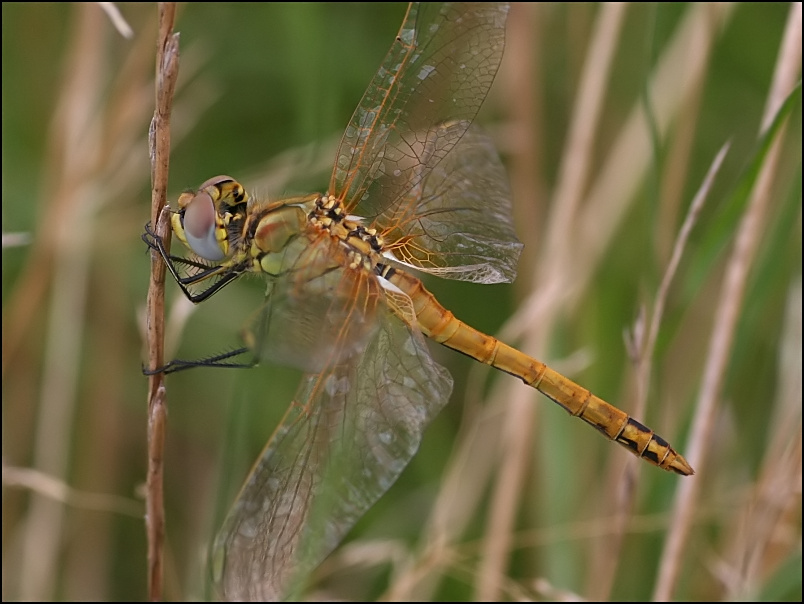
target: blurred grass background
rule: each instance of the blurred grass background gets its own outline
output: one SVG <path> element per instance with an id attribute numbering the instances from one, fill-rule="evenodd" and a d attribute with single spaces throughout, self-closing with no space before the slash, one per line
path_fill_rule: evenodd
<path id="1" fill-rule="evenodd" d="M 619 7 L 588 4 L 515 5 L 510 14 L 505 62 L 478 120 L 493 133 L 511 174 L 518 234 L 526 246 L 515 285 L 483 286 L 427 280 L 428 286 L 457 316 L 542 358 L 603 398 L 630 411 L 638 397 L 636 365 L 622 337 L 652 305 L 686 211 L 722 144 L 732 142 L 670 287 L 641 418 L 683 452 L 704 450 L 694 478 L 680 479 L 640 463 L 509 376 L 493 374 L 457 354 L 432 348 L 457 381 L 451 403 L 428 430 L 422 448 L 405 473 L 316 574 L 310 587 L 316 599 L 641 598 L 656 596 L 677 518 L 672 511 L 682 481 L 696 481 L 695 512 L 669 596 L 679 599 L 801 599 L 801 106 L 795 101 L 774 164 L 760 150 L 759 133 L 791 8 L 785 3 L 736 5 L 647 4 Z M 153 109 L 155 5 L 118 5 L 135 34 L 124 40 L 96 4 L 3 4 L 3 599 L 120 600 L 144 598 L 146 570 L 141 494 L 145 471 L 146 389 L 142 374 L 142 317 L 150 262 L 139 236 L 149 213 L 148 125 Z M 170 200 L 214 174 L 229 173 L 251 188 L 273 197 L 325 188 L 335 143 L 400 25 L 405 4 L 198 4 L 183 5 L 178 19 L 182 56 L 173 120 Z M 206 597 L 205 555 L 219 517 L 282 413 L 299 380 L 296 372 L 265 367 L 246 372 L 196 370 L 168 378 L 169 429 L 166 456 L 166 599 Z M 752 170 L 773 168 L 757 250 L 748 259 L 748 279 L 706 443 L 689 442 L 731 253 L 746 209 Z M 257 305 L 263 288 L 258 278 L 230 286 L 188 318 L 174 286 L 168 354 L 194 359 L 236 345 L 238 328 Z M 612 66 L 603 69 L 600 114 L 583 113 L 584 69 L 601 58 L 601 23 L 608 23 Z M 592 115 L 589 138 L 569 144 L 578 120 Z M 678 42 L 682 33 L 697 28 L 705 43 Z M 660 65 L 670 66 L 664 89 L 652 86 Z M 568 276 L 551 280 L 550 266 Z M 646 136 L 628 135 L 634 122 Z M 693 53 L 673 56 L 674 44 Z"/>

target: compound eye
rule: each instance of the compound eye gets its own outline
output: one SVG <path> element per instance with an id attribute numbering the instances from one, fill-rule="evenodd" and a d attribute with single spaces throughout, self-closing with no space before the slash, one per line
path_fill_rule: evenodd
<path id="1" fill-rule="evenodd" d="M 198 187 L 199 191 L 205 189 L 210 186 L 218 186 L 224 183 L 229 182 L 236 182 L 232 177 L 225 175 L 218 175 L 207 180 Z"/>
<path id="2" fill-rule="evenodd" d="M 182 223 L 186 240 L 191 249 L 199 256 L 210 261 L 218 261 L 223 259 L 225 255 L 219 241 L 216 238 L 216 210 L 211 196 L 205 191 L 201 190 L 188 202 L 184 206 Z"/>

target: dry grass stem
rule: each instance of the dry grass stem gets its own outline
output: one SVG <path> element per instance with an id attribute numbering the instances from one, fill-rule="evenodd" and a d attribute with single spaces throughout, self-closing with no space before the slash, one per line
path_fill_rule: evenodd
<path id="1" fill-rule="evenodd" d="M 616 229 L 624 218 L 624 214 L 634 201 L 637 189 L 643 181 L 653 159 L 651 133 L 644 105 L 640 102 L 633 110 L 611 149 L 597 179 L 591 186 L 575 237 L 579 243 L 576 261 L 582 272 L 575 275 L 574 289 L 580 292 L 597 266 Z M 649 83 L 648 97 L 652 103 L 652 115 L 661 136 L 666 136 L 669 127 L 695 90 L 696 83 L 701 79 L 700 73 L 706 70 L 714 38 L 730 17 L 733 8 L 730 4 L 710 5 L 693 4 L 689 7 L 658 61 Z M 571 300 L 578 298 L 576 293 Z"/>
<path id="2" fill-rule="evenodd" d="M 725 560 L 729 570 L 739 580 L 726 583 L 727 597 L 733 600 L 759 598 L 761 586 L 771 577 L 781 563 L 800 548 L 800 528 L 802 481 L 802 385 L 801 362 L 802 340 L 802 289 L 800 280 L 790 286 L 782 339 L 780 343 L 780 360 L 779 384 L 769 440 L 772 444 L 767 450 L 754 492 L 735 516 L 734 527 L 728 533 L 737 536 L 726 552 Z"/>
<path id="3" fill-rule="evenodd" d="M 7 487 L 19 487 L 28 489 L 54 501 L 76 508 L 120 514 L 140 519 L 143 515 L 143 509 L 140 502 L 127 498 L 101 493 L 91 493 L 78 490 L 63 482 L 41 472 L 27 468 L 10 467 L 3 465 L 2 476 L 3 485 Z"/>
<path id="4" fill-rule="evenodd" d="M 170 148 L 170 119 L 179 64 L 178 35 L 173 33 L 176 7 L 174 3 L 159 3 L 159 31 L 157 45 L 155 110 L 150 132 L 150 145 L 152 184 L 151 224 L 155 226 L 157 234 L 169 246 L 169 223 L 165 212 Z M 148 461 L 146 503 L 146 528 L 148 543 L 148 596 L 151 601 L 162 600 L 164 523 L 163 467 L 166 421 L 166 394 L 163 374 L 149 375 L 148 408 Z M 149 368 L 164 366 L 164 288 L 166 268 L 158 254 L 151 251 L 151 276 L 148 292 L 146 316 Z"/>
<path id="5" fill-rule="evenodd" d="M 545 259 L 539 268 L 541 274 L 538 283 L 556 283 L 560 287 L 572 264 L 573 226 L 580 212 L 587 185 L 592 175 L 595 134 L 599 129 L 601 116 L 622 26 L 626 15 L 627 3 L 610 3 L 602 6 L 589 46 L 572 113 L 572 117 L 561 161 L 559 177 L 551 202 L 551 211 L 546 230 L 546 241 L 544 247 Z"/>
<path id="6" fill-rule="evenodd" d="M 571 240 L 572 222 L 581 197 L 589 168 L 588 146 L 593 139 L 601 112 L 600 108 L 618 34 L 624 14 L 624 4 L 604 5 L 593 35 L 586 65 L 580 84 L 558 186 L 551 208 L 544 261 L 536 265 L 536 284 L 545 297 L 556 301 L 561 297 L 551 295 L 563 290 L 565 268 L 569 265 L 568 254 L 573 253 L 565 244 Z M 499 577 L 505 574 L 510 554 L 514 524 L 530 462 L 536 413 L 533 393 L 525 388 L 512 389 L 507 396 L 509 403 L 502 431 L 504 445 L 501 452 L 499 477 L 493 488 L 484 547 L 477 580 L 476 597 L 480 601 L 495 600 L 499 597 Z M 539 329 L 530 333 L 523 345 L 524 352 L 544 356 L 549 330 Z M 551 315 L 559 309 L 558 303 L 540 317 L 544 324 L 551 324 Z M 525 199 L 528 191 L 514 191 L 515 197 Z"/>
<path id="7" fill-rule="evenodd" d="M 750 196 L 748 205 L 738 227 L 733 249 L 727 266 L 718 304 L 715 310 L 715 318 L 700 391 L 697 402 L 688 449 L 690 462 L 701 474 L 705 474 L 708 453 L 721 398 L 721 391 L 744 299 L 748 276 L 753 265 L 766 220 L 774 201 L 770 193 L 775 178 L 781 141 L 784 128 L 781 128 L 768 152 Z M 663 551 L 659 578 L 654 595 L 655 600 L 664 601 L 672 598 L 680 575 L 686 543 L 693 525 L 703 483 L 700 479 L 683 482 L 676 494 L 673 513 L 675 530 L 671 533 Z M 779 52 L 774 80 L 770 91 L 762 124 L 763 133 L 771 122 L 783 99 L 792 91 L 801 68 L 801 4 L 793 4 L 790 11 L 787 30 Z"/>
<path id="8" fill-rule="evenodd" d="M 638 375 L 637 374 L 638 394 L 637 403 L 635 407 L 636 412 L 642 413 L 646 405 L 653 358 L 655 351 L 656 342 L 664 314 L 665 307 L 671 284 L 676 273 L 690 236 L 713 184 L 715 177 L 719 171 L 730 146 L 727 142 L 720 150 L 714 160 L 702 184 L 689 207 L 687 214 L 676 239 L 670 260 L 661 281 L 650 317 L 650 323 L 640 353 Z"/>
<path id="9" fill-rule="evenodd" d="M 560 207 L 553 203 L 554 212 L 565 212 L 567 207 L 577 206 L 577 213 L 564 216 L 548 230 L 556 249 L 549 249 L 542 255 L 550 260 L 536 270 L 542 275 L 537 288 L 508 325 L 532 329 L 520 344 L 524 351 L 543 358 L 550 338 L 549 326 L 557 324 L 558 314 L 572 311 L 567 308 L 580 298 L 587 286 L 593 270 L 612 239 L 617 225 L 622 221 L 626 208 L 635 198 L 635 190 L 649 167 L 650 151 L 650 132 L 641 104 L 632 113 L 609 159 L 593 182 L 585 206 L 564 198 Z M 703 27 L 707 22 L 698 12 L 712 10 L 707 7 L 691 7 L 659 61 L 649 92 L 649 98 L 656 99 L 655 116 L 663 133 L 699 80 L 699 73 L 705 68 L 707 52 L 717 26 Z M 516 435 L 529 430 L 533 423 L 534 406 L 532 393 L 511 383 L 505 397 L 510 403 L 510 423 L 513 433 L 506 433 L 506 454 L 502 458 L 503 477 L 523 466 L 521 460 L 528 458 L 532 445 Z M 488 533 L 493 562 L 489 562 L 489 577 L 497 576 L 500 560 L 505 558 L 507 531 L 492 521 Z M 585 126 L 570 130 L 577 145 L 591 142 L 595 125 L 593 117 L 599 114 L 598 101 L 578 104 L 577 109 L 592 112 L 592 117 L 576 115 L 573 121 L 582 120 Z M 579 84 L 578 97 L 599 98 L 601 81 L 595 74 L 608 71 L 604 65 L 595 64 L 586 71 L 588 77 Z M 618 32 L 619 8 L 612 7 L 613 16 L 605 19 L 601 16 L 600 36 L 610 37 Z M 505 496 L 500 495 L 501 505 L 507 506 L 509 523 L 517 506 L 519 485 L 512 482 Z M 584 176 L 585 169 L 567 169 L 560 174 L 585 182 L 591 179 Z M 570 184 L 557 189 L 575 197 L 583 193 L 583 189 Z M 567 152 L 564 161 L 581 161 L 584 152 Z M 590 48 L 603 49 L 615 46 L 613 41 L 595 43 L 594 35 Z M 492 596 L 492 592 L 478 592 L 482 600 Z M 723 20 L 729 11 L 723 10 L 714 14 Z M 602 55 L 589 54 L 592 63 Z M 491 517 L 504 516 L 498 511 L 491 511 Z M 517 448 L 512 443 L 525 443 Z"/>
<path id="10" fill-rule="evenodd" d="M 99 139 L 98 123 L 93 120 L 92 108 L 98 103 L 102 82 L 103 15 L 94 6 L 85 5 L 78 13 L 73 32 L 70 66 L 51 131 L 52 151 L 59 159 L 49 177 L 51 210 L 47 239 L 41 243 L 54 264 L 47 306 L 48 337 L 44 360 L 33 461 L 33 467 L 59 481 L 67 478 L 77 402 L 77 384 L 83 339 L 94 207 L 98 200 L 92 181 L 95 157 L 80 150 L 97 146 Z M 23 542 L 19 594 L 23 600 L 51 600 L 56 594 L 56 567 L 62 543 L 65 509 L 62 503 L 33 493 Z M 86 232 L 85 237 L 73 237 L 73 232 Z"/>
<path id="11" fill-rule="evenodd" d="M 632 407 L 632 416 L 645 417 L 656 342 L 671 284 L 677 270 L 690 235 L 728 150 L 728 143 L 717 154 L 703 182 L 691 204 L 677 237 L 670 260 L 662 278 L 650 316 L 650 323 L 645 331 L 643 315 L 634 329 L 634 340 L 636 351 L 636 399 Z M 605 546 L 599 548 L 598 566 L 594 574 L 601 579 L 595 585 L 592 598 L 608 600 L 616 577 L 625 537 L 636 501 L 637 475 L 641 466 L 637 460 L 630 460 L 619 474 L 619 479 L 613 489 L 615 495 L 617 512 L 612 522 L 613 536 L 605 540 Z"/>
<path id="12" fill-rule="evenodd" d="M 111 2 L 98 2 L 98 4 L 106 14 L 112 24 L 116 29 L 124 38 L 129 39 L 133 37 L 134 33 L 131 27 L 127 22 L 115 4 Z"/>

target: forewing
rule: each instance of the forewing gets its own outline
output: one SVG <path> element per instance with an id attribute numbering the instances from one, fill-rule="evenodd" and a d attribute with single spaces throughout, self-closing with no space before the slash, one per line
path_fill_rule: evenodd
<path id="1" fill-rule="evenodd" d="M 419 447 L 423 430 L 448 400 L 453 381 L 446 370 L 433 361 L 420 334 L 413 331 L 383 308 L 376 330 L 360 354 L 328 367 L 323 373 L 306 376 L 294 402 L 255 465 L 228 516 L 215 544 L 213 559 L 220 594 L 227 599 L 242 600 L 280 599 L 297 596 L 305 577 L 330 553 L 367 509 L 392 485 Z"/>
<path id="2" fill-rule="evenodd" d="M 348 211 L 372 220 L 408 197 L 406 192 L 420 184 L 424 177 L 450 152 L 474 119 L 490 87 L 500 63 L 504 44 L 504 28 L 509 6 L 505 3 L 412 3 L 396 40 L 359 104 L 340 143 L 329 191 L 344 202 Z"/>
<path id="3" fill-rule="evenodd" d="M 312 373 L 322 371 L 326 365 L 346 359 L 362 350 L 376 325 L 374 321 L 374 311 L 384 294 L 371 276 L 359 268 L 350 268 L 340 261 L 339 242 L 325 234 L 315 236 L 302 235 L 286 249 L 281 274 L 268 280 L 265 302 L 246 325 L 244 339 L 258 360 L 296 368 Z"/>

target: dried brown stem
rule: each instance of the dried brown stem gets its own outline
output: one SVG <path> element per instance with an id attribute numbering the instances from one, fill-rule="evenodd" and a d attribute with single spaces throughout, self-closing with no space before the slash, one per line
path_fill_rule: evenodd
<path id="1" fill-rule="evenodd" d="M 767 216 L 774 201 L 771 195 L 771 185 L 776 177 L 784 127 L 780 129 L 765 159 L 739 226 L 721 289 L 702 383 L 698 397 L 688 450 L 690 462 L 704 474 L 720 401 L 722 388 L 745 296 L 749 275 L 757 255 Z M 664 602 L 673 597 L 683 565 L 683 556 L 691 531 L 703 484 L 701 479 L 684 482 L 680 487 L 674 505 L 672 525 L 677 528 L 671 533 L 662 555 L 659 580 L 652 599 Z M 766 130 L 785 98 L 792 89 L 801 66 L 801 4 L 794 4 L 791 8 L 786 31 L 777 62 L 774 80 L 769 94 L 761 134 Z"/>
<path id="2" fill-rule="evenodd" d="M 159 30 L 157 44 L 155 110 L 149 133 L 152 185 L 151 223 L 155 226 L 157 235 L 169 246 L 170 231 L 165 211 L 170 145 L 170 118 L 172 103 L 178 72 L 178 34 L 173 33 L 176 7 L 174 3 L 159 3 Z M 146 528 L 148 544 L 148 598 L 152 601 L 161 600 L 163 571 L 162 549 L 164 538 L 163 459 L 166 419 L 166 394 L 163 374 L 149 376 L 148 401 L 148 465 L 146 491 Z M 164 296 L 165 266 L 159 255 L 152 251 L 151 258 L 152 267 L 147 300 L 147 337 L 149 368 L 164 366 Z"/>
<path id="3" fill-rule="evenodd" d="M 571 241 L 572 223 L 576 216 L 590 168 L 588 151 L 600 118 L 603 95 L 625 9 L 623 5 L 615 4 L 606 6 L 595 29 L 589 61 L 582 77 L 582 83 L 562 167 L 562 173 L 553 202 L 544 260 L 535 267 L 543 299 L 556 300 L 541 317 L 541 324 L 551 324 L 561 305 L 553 293 L 565 290 L 563 283 L 570 252 L 565 242 Z M 521 388 L 509 394 L 510 406 L 504 429 L 506 445 L 503 452 L 502 470 L 494 487 L 485 544 L 478 579 L 477 598 L 482 601 L 500 599 L 501 579 L 505 574 L 511 550 L 516 513 L 522 499 L 528 462 L 534 445 L 535 410 L 532 393 Z M 522 350 L 544 357 L 548 335 L 546 330 L 540 330 L 525 337 Z"/>

